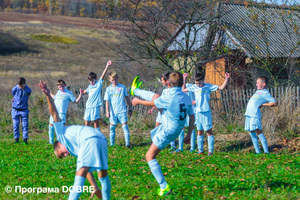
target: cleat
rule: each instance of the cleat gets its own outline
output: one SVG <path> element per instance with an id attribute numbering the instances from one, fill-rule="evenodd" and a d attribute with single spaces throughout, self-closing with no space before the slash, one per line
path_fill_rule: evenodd
<path id="1" fill-rule="evenodd" d="M 168 183 L 165 189 L 158 188 L 157 190 L 157 194 L 160 196 L 165 196 L 171 192 L 171 188 Z"/>
<path id="2" fill-rule="evenodd" d="M 126 145 L 126 148 L 131 149 L 131 146 L 130 145 Z"/>
<path id="3" fill-rule="evenodd" d="M 189 152 L 192 153 L 196 150 L 193 149 L 190 149 Z"/>
<path id="4" fill-rule="evenodd" d="M 172 152 L 175 151 L 176 148 L 174 147 L 170 147 L 169 150 L 170 151 Z"/>
<path id="5" fill-rule="evenodd" d="M 14 144 L 18 144 L 19 142 L 19 137 L 17 140 L 16 138 Z"/>
<path id="6" fill-rule="evenodd" d="M 208 156 L 210 156 L 214 154 L 210 152 L 209 153 L 208 151 Z"/>
<path id="7" fill-rule="evenodd" d="M 198 151 L 197 155 L 201 155 L 205 153 L 203 152 Z"/>
<path id="8" fill-rule="evenodd" d="M 24 143 L 23 144 L 27 145 L 28 143 L 27 144 L 27 139 L 24 139 Z"/>
<path id="9" fill-rule="evenodd" d="M 141 86 L 143 82 L 141 82 L 143 81 L 139 82 L 139 76 L 136 76 L 133 81 L 129 92 L 130 92 L 130 94 L 134 96 L 134 90 L 141 87 Z"/>
<path id="10" fill-rule="evenodd" d="M 179 153 L 184 151 L 180 149 L 179 149 L 176 150 L 171 153 Z"/>

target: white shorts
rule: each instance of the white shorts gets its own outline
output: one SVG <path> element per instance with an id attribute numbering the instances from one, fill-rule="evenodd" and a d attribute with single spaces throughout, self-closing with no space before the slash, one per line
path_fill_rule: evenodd
<path id="1" fill-rule="evenodd" d="M 100 119 L 100 108 L 98 105 L 97 107 L 93 107 L 87 108 L 85 109 L 84 118 L 85 121 L 94 121 L 98 119 Z"/>
<path id="2" fill-rule="evenodd" d="M 61 120 L 62 123 L 63 121 L 63 124 L 66 124 L 66 114 L 64 113 L 59 113 L 59 116 Z M 54 120 L 51 114 L 50 116 L 49 123 L 52 124 L 54 123 Z"/>
<path id="3" fill-rule="evenodd" d="M 261 119 L 260 119 L 256 117 L 252 117 L 246 116 L 245 122 L 245 126 L 244 130 L 249 131 L 253 131 L 258 130 L 256 129 L 262 130 Z"/>
<path id="4" fill-rule="evenodd" d="M 211 111 L 207 111 L 209 112 L 196 112 L 196 120 L 197 130 L 202 130 L 207 131 L 211 129 L 212 129 L 213 125 L 212 124 L 212 116 Z"/>
<path id="5" fill-rule="evenodd" d="M 152 130 L 151 131 L 151 137 L 152 141 L 159 149 L 163 150 L 170 142 L 175 141 L 177 137 L 178 137 L 181 132 L 183 127 L 182 128 L 172 129 L 167 130 L 163 124 L 158 126 Z"/>
<path id="6" fill-rule="evenodd" d="M 108 169 L 108 160 L 107 143 L 106 139 L 98 137 L 93 137 L 85 140 L 81 142 L 81 145 L 78 153 L 77 162 L 77 166 L 76 171 L 83 167 L 90 167 L 89 172 L 95 171 L 95 170 L 99 171 Z"/>
<path id="7" fill-rule="evenodd" d="M 110 117 L 109 120 L 112 125 L 117 125 L 118 123 L 123 124 L 127 122 L 128 120 L 127 116 L 127 112 L 122 112 L 124 113 L 120 113 L 114 114 L 110 113 Z"/>

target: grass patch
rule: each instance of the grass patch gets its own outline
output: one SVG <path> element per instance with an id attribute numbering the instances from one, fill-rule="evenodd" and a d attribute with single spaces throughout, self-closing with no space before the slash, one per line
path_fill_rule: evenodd
<path id="1" fill-rule="evenodd" d="M 41 34 L 37 35 L 32 35 L 32 38 L 36 40 L 48 42 L 53 42 L 69 44 L 78 44 L 79 42 L 77 40 L 70 38 L 58 36 L 52 35 L 46 35 Z"/>
<path id="2" fill-rule="evenodd" d="M 227 153 L 221 152 L 209 157 L 205 155 L 199 156 L 188 151 L 178 154 L 171 154 L 165 149 L 159 154 L 158 159 L 167 182 L 173 187 L 173 192 L 164 199 L 285 199 L 297 199 L 300 194 L 300 182 L 299 155 L 292 155 L 282 154 L 256 155 L 251 153 L 231 152 Z M 1 170 L 0 175 L 1 199 L 68 199 L 68 194 L 61 191 L 63 186 L 72 186 L 76 169 L 76 158 L 71 156 L 64 159 L 56 159 L 51 146 L 46 146 L 46 140 L 36 136 L 30 139 L 29 145 L 12 145 L 12 135 L 1 135 L 0 146 L 2 150 L 0 161 Z M 157 184 L 145 160 L 145 155 L 150 145 L 139 146 L 137 143 L 131 151 L 122 146 L 108 147 L 109 159 L 109 167 L 108 171 L 112 186 L 111 199 L 157 199 L 156 192 Z M 3 190 L 8 185 L 13 187 L 20 186 L 25 188 L 34 187 L 60 188 L 58 193 L 16 193 L 14 189 L 10 194 Z M 85 192 L 81 195 L 81 199 L 88 199 L 89 193 Z M 89 186 L 88 180 L 84 184 Z"/>

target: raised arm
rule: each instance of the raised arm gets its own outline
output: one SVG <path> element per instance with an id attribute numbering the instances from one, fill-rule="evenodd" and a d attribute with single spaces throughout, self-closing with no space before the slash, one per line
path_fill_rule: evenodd
<path id="1" fill-rule="evenodd" d="M 80 89 L 80 93 L 78 97 L 75 102 L 77 104 L 80 100 L 84 92 L 83 89 Z"/>
<path id="2" fill-rule="evenodd" d="M 182 90 L 183 92 L 186 88 L 186 79 L 189 74 L 188 73 L 184 73 L 183 76 L 183 81 Z"/>
<path id="3" fill-rule="evenodd" d="M 52 98 L 50 94 L 50 90 L 47 87 L 46 83 L 41 81 L 39 82 L 39 86 L 46 96 L 48 104 L 50 114 L 51 114 L 54 120 L 54 122 L 60 122 L 61 120 L 58 114 L 56 107 Z"/>
<path id="4" fill-rule="evenodd" d="M 222 85 L 220 85 L 218 89 L 221 90 L 223 90 L 226 86 L 229 79 L 230 75 L 227 71 L 225 74 L 225 79 Z"/>
<path id="5" fill-rule="evenodd" d="M 110 59 L 107 63 L 105 68 L 100 78 L 101 79 L 103 80 L 107 72 L 108 68 L 112 63 L 112 62 Z"/>

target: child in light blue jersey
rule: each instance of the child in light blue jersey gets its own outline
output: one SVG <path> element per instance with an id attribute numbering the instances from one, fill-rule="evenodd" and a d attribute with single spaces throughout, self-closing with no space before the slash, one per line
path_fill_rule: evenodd
<path id="1" fill-rule="evenodd" d="M 230 76 L 230 74 L 229 73 L 225 73 L 225 79 L 222 85 L 220 86 L 207 83 L 204 82 L 204 75 L 202 74 L 197 73 L 195 76 L 195 84 L 190 87 L 183 90 L 185 92 L 194 92 L 195 96 L 196 121 L 198 133 L 197 139 L 198 151 L 198 155 L 203 154 L 203 149 L 204 131 L 206 131 L 208 136 L 208 155 L 212 155 L 213 154 L 214 146 L 214 136 L 212 130 L 213 125 L 212 124 L 212 118 L 211 111 L 209 103 L 210 97 L 210 93 L 219 89 L 219 90 L 223 90 L 226 86 L 227 83 Z"/>
<path id="2" fill-rule="evenodd" d="M 124 85 L 118 83 L 118 76 L 115 72 L 111 72 L 110 74 L 109 72 L 109 80 L 112 84 L 110 86 L 106 88 L 104 99 L 105 101 L 106 99 L 106 115 L 110 120 L 110 146 L 113 146 L 115 142 L 115 129 L 117 124 L 121 122 L 124 133 L 125 141 L 125 146 L 130 149 L 130 135 L 127 120 L 128 122 L 127 113 L 126 101 L 129 106 L 129 110 L 128 115 L 131 116 L 132 114 L 132 105 L 129 98 L 126 88 Z M 110 113 L 109 110 L 109 106 L 110 108 Z"/>
<path id="3" fill-rule="evenodd" d="M 74 102 L 77 104 L 80 100 L 81 97 L 83 93 L 83 91 L 84 90 L 80 89 L 80 93 L 77 99 L 74 97 L 73 93 L 66 88 L 66 84 L 64 80 L 58 80 L 57 84 L 58 90 L 55 96 L 51 92 L 51 96 L 54 100 L 55 105 L 57 109 L 59 116 L 61 120 L 65 125 L 66 121 L 66 115 L 69 104 L 70 101 Z M 49 144 L 53 144 L 54 139 L 54 135 L 53 118 L 54 117 L 50 116 L 49 125 L 49 133 L 48 131 L 49 139 Z"/>
<path id="4" fill-rule="evenodd" d="M 28 122 L 29 114 L 28 103 L 29 97 L 31 94 L 31 89 L 26 85 L 26 81 L 25 78 L 21 77 L 19 79 L 18 77 L 17 85 L 13 88 L 12 89 L 12 108 L 11 112 L 13 123 L 13 130 L 15 142 L 15 144 L 19 143 L 19 134 L 20 136 L 19 129 L 20 120 L 21 118 L 22 125 L 22 129 L 24 144 L 27 144 L 28 136 Z"/>
<path id="5" fill-rule="evenodd" d="M 70 155 L 77 157 L 77 164 L 74 185 L 74 190 L 70 191 L 69 198 L 71 200 L 77 200 L 81 194 L 83 189 L 84 184 L 86 177 L 94 188 L 93 197 L 94 193 L 96 196 L 107 200 L 110 199 L 111 186 L 107 171 L 108 165 L 107 141 L 104 135 L 98 130 L 91 127 L 77 125 L 69 126 L 64 126 L 59 116 L 59 114 L 45 82 L 40 81 L 39 85 L 41 89 L 46 95 L 50 114 L 53 118 L 54 122 L 53 123 L 57 136 L 58 141 L 53 144 L 55 154 L 59 159 Z M 102 189 L 102 196 L 100 189 L 99 189 L 92 173 L 96 169 L 98 173 L 98 178 L 101 183 Z"/>
<path id="6" fill-rule="evenodd" d="M 103 81 L 109 66 L 113 63 L 109 60 L 107 63 L 106 67 L 103 72 L 99 80 L 97 82 L 97 75 L 93 72 L 90 73 L 88 77 L 89 83 L 90 83 L 88 87 L 84 92 L 85 93 L 83 94 L 88 93 L 88 99 L 86 103 L 86 107 L 84 115 L 85 125 L 86 126 L 90 126 L 92 121 L 94 123 L 94 127 L 100 131 L 100 107 L 102 106 L 102 102 L 101 93 Z"/>
<path id="7" fill-rule="evenodd" d="M 187 116 L 186 119 L 186 121 L 183 129 L 180 134 L 178 138 L 178 142 L 179 148 L 172 152 L 183 152 L 184 134 L 185 128 L 189 126 L 189 116 Z M 194 152 L 195 150 L 195 131 L 194 128 L 191 134 L 191 137 L 190 152 Z M 183 76 L 183 84 L 184 86 L 185 84 L 187 89 L 188 88 L 193 84 L 186 84 L 186 78 L 189 74 L 188 73 L 184 73 Z M 193 105 L 194 99 L 194 93 L 192 92 L 188 92 L 186 93 L 190 98 L 191 99 L 193 106 L 193 110 L 194 108 L 194 103 Z M 183 86 L 183 90 L 184 89 L 186 88 Z M 195 120 L 196 122 L 196 119 Z"/>
<path id="8" fill-rule="evenodd" d="M 162 124 L 151 131 L 152 143 L 146 155 L 146 159 L 150 168 L 152 173 L 160 186 L 157 192 L 159 196 L 164 196 L 171 192 L 171 187 L 167 183 L 164 178 L 161 168 L 156 158 L 159 152 L 165 148 L 169 143 L 177 138 L 184 126 L 186 116 L 189 115 L 190 116 L 189 129 L 187 137 L 185 139 L 185 143 L 189 142 L 191 133 L 194 127 L 194 114 L 191 100 L 182 90 L 183 78 L 181 73 L 177 72 L 174 72 L 169 75 L 168 84 L 169 88 L 167 94 L 163 94 L 160 96 L 152 92 L 140 90 L 139 96 L 146 100 L 142 100 L 135 97 L 132 101 L 133 106 L 138 105 L 138 104 L 148 106 L 155 106 L 159 109 L 165 109 L 165 120 Z M 136 83 L 135 85 L 134 83 L 130 90 L 134 92 Z M 147 101 L 147 99 L 151 99 L 151 101 Z"/>
<path id="9" fill-rule="evenodd" d="M 257 90 L 253 95 L 249 101 L 247 105 L 246 113 L 245 114 L 246 118 L 245 123 L 245 130 L 250 132 L 250 134 L 255 150 L 255 151 L 258 155 L 260 152 L 259 144 L 258 142 L 258 138 L 260 139 L 264 152 L 268 154 L 269 152 L 266 138 L 262 132 L 261 119 L 261 113 L 260 108 L 263 106 L 271 107 L 272 106 L 276 106 L 277 104 L 275 100 L 267 89 L 265 89 L 268 83 L 268 78 L 264 76 L 260 76 L 262 77 L 257 78 L 256 83 Z"/>

